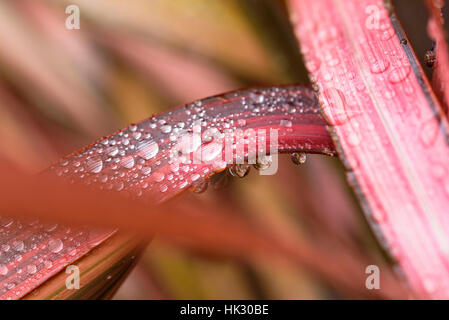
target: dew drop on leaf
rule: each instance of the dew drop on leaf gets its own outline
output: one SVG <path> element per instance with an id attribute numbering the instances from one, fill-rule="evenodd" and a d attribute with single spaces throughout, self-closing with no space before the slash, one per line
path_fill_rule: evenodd
<path id="1" fill-rule="evenodd" d="M 421 127 L 419 136 L 424 146 L 429 147 L 433 145 L 436 140 L 438 136 L 439 126 L 438 121 L 434 118 L 430 118 L 430 119 L 424 122 Z"/>
<path id="2" fill-rule="evenodd" d="M 37 268 L 36 265 L 32 264 L 31 264 L 27 266 L 27 272 L 31 275 L 36 273 L 37 272 Z"/>
<path id="3" fill-rule="evenodd" d="M 370 69 L 371 73 L 375 74 L 379 74 L 384 72 L 389 67 L 389 63 L 388 60 L 379 59 L 375 61 L 375 62 L 371 64 Z"/>
<path id="4" fill-rule="evenodd" d="M 403 81 L 407 78 L 411 71 L 411 68 L 409 64 L 403 66 L 392 69 L 390 71 L 388 78 L 389 82 L 393 84 L 399 83 Z"/>
<path id="5" fill-rule="evenodd" d="M 24 247 L 24 242 L 20 240 L 21 241 L 14 241 L 12 244 L 12 248 L 16 251 L 23 251 L 25 246 Z"/>
<path id="6" fill-rule="evenodd" d="M 4 266 L 0 266 L 0 276 L 3 276 L 7 274 L 8 273 L 8 269 L 7 267 L 3 265 Z"/>
<path id="7" fill-rule="evenodd" d="M 250 171 L 250 165 L 248 164 L 238 164 L 231 166 L 229 169 L 229 171 L 232 176 L 236 176 L 240 178 L 242 178 L 248 175 Z"/>
<path id="8" fill-rule="evenodd" d="M 56 253 L 60 252 L 63 248 L 63 242 L 60 240 L 62 239 L 53 239 L 48 242 L 48 247 L 51 253 Z"/>
<path id="9" fill-rule="evenodd" d="M 282 119 L 280 122 L 280 125 L 286 127 L 290 127 L 292 126 L 292 122 L 289 120 Z"/>
<path id="10" fill-rule="evenodd" d="M 156 142 L 152 141 L 142 141 L 138 143 L 137 148 L 137 154 L 141 157 L 146 160 L 148 160 L 156 156 L 159 150 L 158 144 Z"/>
<path id="11" fill-rule="evenodd" d="M 270 166 L 272 163 L 272 156 L 258 156 L 256 160 L 256 164 L 253 165 L 256 170 L 267 170 Z"/>
<path id="12" fill-rule="evenodd" d="M 99 158 L 91 158 L 87 160 L 86 165 L 87 166 L 86 169 L 90 172 L 94 173 L 98 173 L 102 170 L 103 166 L 103 163 L 101 159 Z"/>
<path id="13" fill-rule="evenodd" d="M 292 153 L 291 155 L 291 159 L 294 164 L 299 165 L 303 164 L 305 163 L 307 159 L 307 155 L 304 153 Z"/>

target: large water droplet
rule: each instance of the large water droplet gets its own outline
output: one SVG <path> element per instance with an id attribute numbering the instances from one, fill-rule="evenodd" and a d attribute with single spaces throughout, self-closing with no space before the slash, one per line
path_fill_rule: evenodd
<path id="1" fill-rule="evenodd" d="M 208 162 L 213 160 L 217 158 L 221 153 L 223 148 L 222 144 L 213 142 L 205 145 L 201 147 L 201 160 L 205 162 Z"/>
<path id="2" fill-rule="evenodd" d="M 264 155 L 266 156 L 258 156 L 256 160 L 256 164 L 254 164 L 254 168 L 257 170 L 266 170 L 271 166 L 272 162 L 272 156 Z"/>
<path id="3" fill-rule="evenodd" d="M 134 159 L 132 156 L 128 156 L 124 158 L 123 158 L 121 162 L 121 165 L 126 168 L 129 169 L 131 169 L 134 165 L 135 164 Z"/>
<path id="4" fill-rule="evenodd" d="M 388 60 L 380 59 L 379 59 L 372 63 L 370 67 L 370 71 L 374 74 L 379 74 L 384 72 L 389 67 L 389 63 Z"/>
<path id="5" fill-rule="evenodd" d="M 432 118 L 424 122 L 420 130 L 420 139 L 424 146 L 429 147 L 433 145 L 438 137 L 439 125 L 438 121 L 434 118 Z"/>
<path id="6" fill-rule="evenodd" d="M 292 153 L 291 155 L 291 159 L 294 164 L 298 165 L 303 164 L 305 163 L 307 159 L 307 155 L 304 153 Z"/>
<path id="7" fill-rule="evenodd" d="M 346 99 L 343 93 L 339 90 L 335 88 L 329 88 L 324 91 L 322 96 L 324 100 L 322 106 L 323 112 L 327 122 L 331 125 L 342 125 L 348 122 L 352 118 L 359 113 L 350 109 L 347 104 Z"/>
<path id="8" fill-rule="evenodd" d="M 230 174 L 233 176 L 238 176 L 236 177 L 242 178 L 248 175 L 250 171 L 250 167 L 251 168 L 249 164 L 238 164 L 231 166 L 229 169 Z"/>
<path id="9" fill-rule="evenodd" d="M 160 182 L 163 181 L 163 180 L 165 176 L 162 172 L 158 171 L 154 173 L 152 177 L 153 177 L 156 182 Z"/>
<path id="10" fill-rule="evenodd" d="M 137 148 L 137 155 L 138 155 L 146 160 L 148 160 L 156 156 L 159 150 L 159 147 L 157 143 L 153 141 L 142 141 L 138 143 Z"/>
<path id="11" fill-rule="evenodd" d="M 86 165 L 87 166 L 86 168 L 89 172 L 94 173 L 98 173 L 102 170 L 103 166 L 103 163 L 101 159 L 99 158 L 91 158 L 87 160 Z"/>
<path id="12" fill-rule="evenodd" d="M 177 150 L 180 151 L 184 154 L 188 154 L 192 152 L 196 151 L 201 144 L 201 135 L 197 134 L 183 134 L 179 139 L 179 141 L 177 145 Z M 206 132 L 205 135 L 207 134 Z"/>
<path id="13" fill-rule="evenodd" d="M 410 64 L 409 66 L 408 64 L 403 66 L 392 69 L 389 74 L 388 79 L 390 83 L 394 84 L 399 83 L 403 81 L 407 78 L 410 73 L 411 69 Z"/>
<path id="14" fill-rule="evenodd" d="M 23 251 L 24 249 L 24 242 L 22 241 L 14 241 L 12 244 L 12 248 L 16 251 Z"/>
<path id="15" fill-rule="evenodd" d="M 107 155 L 111 156 L 115 156 L 117 155 L 119 150 L 118 149 L 116 146 L 111 146 L 113 147 L 109 147 L 106 151 Z"/>
<path id="16" fill-rule="evenodd" d="M 61 251 L 63 248 L 63 242 L 59 239 L 52 239 L 51 241 L 50 239 L 48 246 L 49 250 L 53 253 L 57 253 Z"/>

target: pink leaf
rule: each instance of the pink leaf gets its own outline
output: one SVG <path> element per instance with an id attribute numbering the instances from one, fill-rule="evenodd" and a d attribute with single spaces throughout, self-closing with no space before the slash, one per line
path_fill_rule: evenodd
<path id="1" fill-rule="evenodd" d="M 449 181 L 447 173 L 447 159 L 449 159 L 448 124 L 441 107 L 430 87 L 403 31 L 388 1 L 374 0 L 341 1 L 331 0 L 290 0 L 292 18 L 307 66 L 319 89 L 321 106 L 337 143 L 337 149 L 347 168 L 348 181 L 353 186 L 374 229 L 382 242 L 400 266 L 408 282 L 418 296 L 424 295 L 435 298 L 449 298 L 449 222 L 447 211 L 449 204 Z"/>

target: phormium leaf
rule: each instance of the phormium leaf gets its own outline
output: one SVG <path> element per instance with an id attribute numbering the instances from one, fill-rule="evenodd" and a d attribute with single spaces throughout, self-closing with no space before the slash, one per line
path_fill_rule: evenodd
<path id="1" fill-rule="evenodd" d="M 378 0 L 339 1 L 335 0 L 291 0 L 292 19 L 308 69 L 319 88 L 321 106 L 332 129 L 338 151 L 348 170 L 348 179 L 355 189 L 373 227 L 401 268 L 408 282 L 418 296 L 424 295 L 435 298 L 449 298 L 449 220 L 446 213 L 449 206 L 449 182 L 447 174 L 447 159 L 449 159 L 448 124 L 440 105 L 437 101 L 389 2 Z"/>
<path id="2" fill-rule="evenodd" d="M 333 144 L 326 130 L 326 124 L 319 112 L 316 96 L 310 88 L 293 85 L 288 86 L 237 91 L 195 102 L 161 114 L 106 137 L 83 149 L 70 155 L 51 167 L 48 173 L 54 173 L 63 181 L 85 185 L 94 190 L 116 192 L 136 200 L 140 198 L 152 203 L 159 203 L 192 186 L 198 185 L 214 173 L 228 167 L 226 152 L 231 150 L 230 157 L 232 164 L 244 159 L 232 150 L 243 150 L 244 158 L 251 160 L 257 158 L 262 151 L 273 152 L 301 152 L 334 154 Z M 1 222 L 0 299 L 15 299 L 23 296 L 113 234 L 115 232 L 86 228 L 77 228 L 37 222 L 25 223 L 6 218 Z M 102 198 L 93 193 L 73 189 L 71 194 L 58 189 L 57 185 L 46 182 L 46 174 L 34 181 L 24 177 L 9 175 L 6 169 L 1 186 L 6 199 L 1 205 L 2 211 L 12 216 L 31 217 L 85 224 L 127 228 L 145 233 L 153 231 L 174 236 L 183 233 L 185 226 L 175 224 L 186 219 L 174 219 L 173 224 L 167 223 L 167 217 L 160 218 L 160 209 L 154 209 L 147 222 L 140 227 L 132 219 L 125 221 L 130 207 L 140 212 L 148 211 L 150 207 L 133 207 L 133 202 L 122 202 L 113 198 Z M 24 195 L 30 195 L 26 202 L 21 200 Z M 75 198 L 77 194 L 83 199 L 82 203 Z M 178 216 L 184 211 L 178 210 L 174 214 Z M 237 242 L 233 248 L 239 248 L 237 240 L 227 239 Z M 276 141 L 278 148 L 272 149 Z M 202 235 L 195 236 L 201 240 Z"/>

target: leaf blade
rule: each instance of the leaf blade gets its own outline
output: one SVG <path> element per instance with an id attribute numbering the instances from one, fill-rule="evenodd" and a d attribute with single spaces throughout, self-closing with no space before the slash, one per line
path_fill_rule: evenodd
<path id="1" fill-rule="evenodd" d="M 185 190 L 199 179 L 205 179 L 218 170 L 222 169 L 222 160 L 217 167 L 214 163 L 204 162 L 191 166 L 186 170 L 173 169 L 168 156 L 171 150 L 177 150 L 178 145 L 169 139 L 171 131 L 183 121 L 182 128 L 193 130 L 195 123 L 191 114 L 202 115 L 203 119 L 218 130 L 241 128 L 255 130 L 275 129 L 279 131 L 279 152 L 299 151 L 332 155 L 334 151 L 332 142 L 326 131 L 325 123 L 319 112 L 316 97 L 311 89 L 294 85 L 276 88 L 262 88 L 233 92 L 210 98 L 172 110 L 104 138 L 81 150 L 70 155 L 51 167 L 47 174 L 58 176 L 64 181 L 77 182 L 91 186 L 93 190 L 113 189 L 117 192 L 135 198 L 144 195 L 150 203 L 166 201 Z M 1 256 L 0 264 L 8 268 L 8 272 L 0 277 L 1 282 L 9 281 L 13 286 L 6 286 L 0 293 L 0 299 L 18 298 L 24 295 L 115 233 L 113 229 L 107 231 L 87 228 L 86 233 L 95 235 L 91 241 L 79 241 L 76 250 L 51 252 L 50 241 L 62 241 L 57 229 L 45 231 L 46 226 L 38 224 L 37 229 L 30 234 L 31 238 L 19 251 L 26 256 L 21 258 L 20 265 L 12 261 L 15 252 Z M 2 187 L 6 200 L 2 204 L 2 211 L 14 216 L 39 217 L 54 220 L 104 226 L 104 221 L 112 217 L 96 214 L 72 198 L 78 192 L 74 190 L 63 198 L 57 187 L 36 181 L 32 185 L 25 177 L 21 185 L 19 176 L 9 176 L 5 171 Z M 38 260 L 38 265 L 29 266 L 40 254 L 47 254 L 50 249 L 52 268 L 44 269 L 45 262 Z M 81 191 L 78 196 L 91 201 L 86 201 L 99 207 L 99 203 Z M 23 234 L 19 232 L 1 243 L 10 243 L 17 241 Z M 68 239 L 74 238 L 79 231 L 70 229 L 64 237 Z M 117 216 L 115 222 L 127 228 L 126 219 Z M 29 195 L 28 203 L 19 203 L 23 193 Z M 101 212 L 112 210 L 105 199 Z M 17 273 L 24 268 L 30 269 L 34 272 Z M 267 110 L 261 113 L 255 108 L 263 108 L 263 103 Z M 60 217 L 59 208 L 69 216 Z M 247 152 L 249 156 L 255 156 L 255 149 Z M 118 225 L 109 222 L 105 225 L 114 228 Z M 163 179 L 170 174 L 174 175 L 175 179 Z M 116 203 L 125 213 L 127 207 Z M 264 103 L 249 102 L 255 99 L 259 102 L 262 96 Z M 72 249 L 63 242 L 63 248 Z M 203 142 L 198 148 L 209 145 Z M 51 196 L 59 194 L 59 200 Z M 70 204 L 70 208 L 63 208 L 65 204 Z M 47 180 L 44 175 L 38 179 Z M 9 224 L 8 219 L 3 225 Z"/>
<path id="2" fill-rule="evenodd" d="M 321 92 L 320 101 L 330 123 L 339 154 L 349 171 L 348 178 L 355 190 L 374 229 L 401 267 L 416 294 L 434 297 L 449 297 L 447 244 L 449 240 L 442 230 L 447 229 L 448 222 L 444 215 L 449 199 L 444 190 L 444 179 L 435 177 L 434 173 L 438 163 L 449 157 L 449 150 L 447 138 L 448 126 L 446 119 L 442 115 L 442 109 L 432 92 L 411 48 L 404 49 L 402 40 L 406 38 L 388 2 L 376 1 L 293 1 L 289 2 L 295 15 L 297 37 L 300 41 L 305 58 Z M 369 10 L 378 11 L 380 20 L 377 26 Z M 317 64 L 317 59 L 322 59 L 321 64 Z M 337 72 L 343 68 L 345 72 Z"/>

